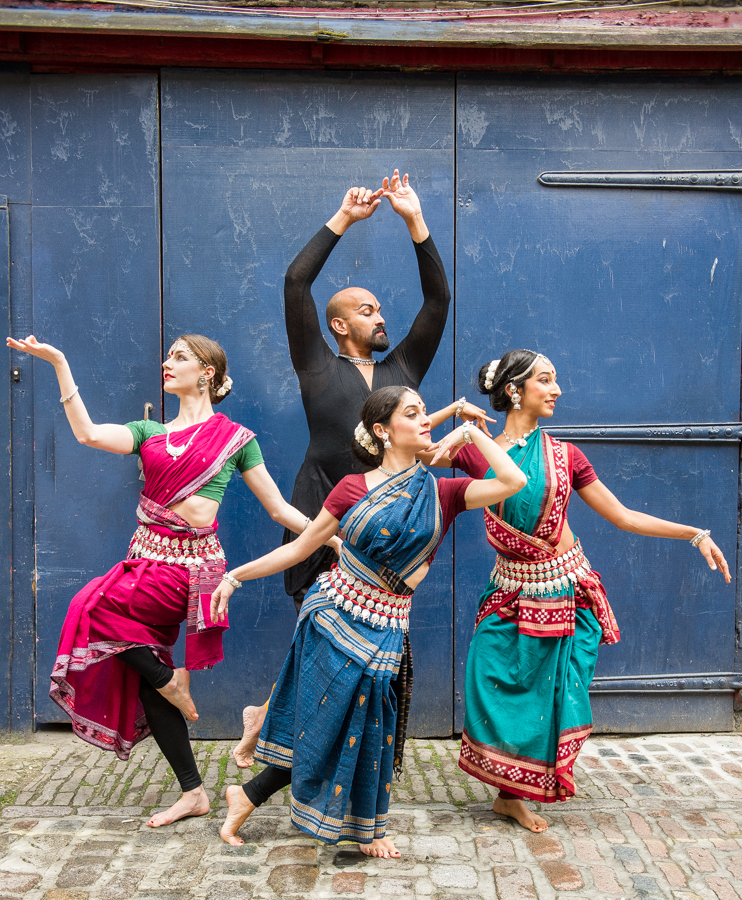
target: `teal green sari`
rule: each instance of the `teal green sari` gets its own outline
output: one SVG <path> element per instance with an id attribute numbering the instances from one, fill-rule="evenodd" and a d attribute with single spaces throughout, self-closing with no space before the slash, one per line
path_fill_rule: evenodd
<path id="1" fill-rule="evenodd" d="M 529 479 L 525 488 L 496 507 L 484 510 L 488 539 L 499 554 L 496 569 L 481 599 L 466 670 L 466 714 L 459 765 L 464 771 L 510 795 L 545 802 L 568 799 L 574 795 L 573 764 L 593 726 L 588 691 L 595 669 L 599 642 L 615 643 L 620 637 L 597 572 L 592 571 L 578 543 L 562 556 L 556 553 L 566 519 L 566 511 L 571 489 L 570 448 L 537 429 L 523 447 L 515 446 L 508 452 Z"/>

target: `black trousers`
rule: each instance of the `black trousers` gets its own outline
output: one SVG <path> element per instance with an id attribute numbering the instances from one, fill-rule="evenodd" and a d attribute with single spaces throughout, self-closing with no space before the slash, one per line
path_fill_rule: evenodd
<path id="1" fill-rule="evenodd" d="M 243 790 L 252 804 L 257 807 L 266 802 L 274 793 L 290 784 L 292 771 L 290 768 L 275 767 L 269 765 L 249 782 L 243 785 Z"/>
<path id="2" fill-rule="evenodd" d="M 141 674 L 139 696 L 145 712 L 146 718 L 154 739 L 176 775 L 182 791 L 190 791 L 200 786 L 202 782 L 192 750 L 186 721 L 179 709 L 159 693 L 158 689 L 163 687 L 173 678 L 173 670 L 159 661 L 150 648 L 139 646 L 121 652 L 118 657 Z"/>

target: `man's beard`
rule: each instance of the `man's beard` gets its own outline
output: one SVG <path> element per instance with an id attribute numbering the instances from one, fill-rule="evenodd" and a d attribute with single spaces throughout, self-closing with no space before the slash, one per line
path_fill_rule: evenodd
<path id="1" fill-rule="evenodd" d="M 389 349 L 390 343 L 385 331 L 383 330 L 377 330 L 372 335 L 369 342 L 369 349 L 373 352 L 385 351 Z"/>

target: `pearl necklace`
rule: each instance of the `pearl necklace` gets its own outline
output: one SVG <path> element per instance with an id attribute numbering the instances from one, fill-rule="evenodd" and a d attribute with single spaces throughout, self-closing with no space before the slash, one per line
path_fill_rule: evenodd
<path id="1" fill-rule="evenodd" d="M 510 445 L 516 445 L 520 447 L 525 447 L 527 442 L 528 437 L 534 433 L 538 429 L 538 425 L 528 432 L 523 434 L 522 438 L 512 439 L 510 437 L 505 430 L 502 431 L 503 435 Z"/>
<path id="2" fill-rule="evenodd" d="M 356 365 L 375 365 L 377 361 L 371 358 L 368 359 L 349 356 L 345 354 L 338 354 L 339 357 L 347 360 L 352 363 Z"/>
<path id="3" fill-rule="evenodd" d="M 170 444 L 170 433 L 166 431 L 166 452 L 172 457 L 172 461 L 175 461 L 181 457 L 191 445 L 203 426 L 203 424 L 201 424 L 185 445 L 175 447 Z"/>

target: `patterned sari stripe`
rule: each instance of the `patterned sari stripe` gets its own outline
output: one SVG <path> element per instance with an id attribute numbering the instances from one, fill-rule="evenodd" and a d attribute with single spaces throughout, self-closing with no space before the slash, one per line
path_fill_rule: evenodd
<path id="1" fill-rule="evenodd" d="M 254 755 L 257 759 L 266 764 L 284 768 L 291 768 L 293 763 L 293 748 L 285 747 L 259 739 Z"/>
<path id="2" fill-rule="evenodd" d="M 335 843 L 340 840 L 355 840 L 361 843 L 369 843 L 375 838 L 382 838 L 386 831 L 387 815 L 378 816 L 374 819 L 370 819 L 347 816 L 341 819 L 320 814 L 313 808 L 301 803 L 292 796 L 291 803 L 291 818 L 294 825 L 300 829 L 328 843 Z"/>
<path id="3" fill-rule="evenodd" d="M 552 763 L 519 755 L 476 741 L 464 730 L 459 765 L 464 771 L 481 781 L 528 799 L 546 803 L 570 799 L 575 794 L 574 785 L 573 766 L 582 746 L 592 730 L 592 723 L 567 729 L 560 733 L 557 748 L 557 761 Z"/>

